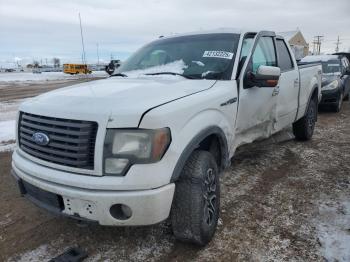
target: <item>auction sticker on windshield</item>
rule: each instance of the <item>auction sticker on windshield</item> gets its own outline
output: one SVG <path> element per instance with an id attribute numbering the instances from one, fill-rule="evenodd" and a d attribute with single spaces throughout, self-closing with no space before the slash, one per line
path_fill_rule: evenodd
<path id="1" fill-rule="evenodd" d="M 203 57 L 208 57 L 219 58 L 228 59 L 232 59 L 232 58 L 234 54 L 234 53 L 223 51 L 205 51 L 203 55 Z"/>

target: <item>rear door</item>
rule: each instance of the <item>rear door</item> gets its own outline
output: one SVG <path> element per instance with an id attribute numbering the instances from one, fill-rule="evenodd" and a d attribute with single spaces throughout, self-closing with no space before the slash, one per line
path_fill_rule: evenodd
<path id="1" fill-rule="evenodd" d="M 276 45 L 278 66 L 281 70 L 281 74 L 278 85 L 277 98 L 277 123 L 276 128 L 281 129 L 294 122 L 297 112 L 298 105 L 299 83 L 299 72 L 297 66 L 292 58 L 291 52 L 284 40 L 281 38 L 276 38 Z"/>
<path id="2" fill-rule="evenodd" d="M 277 66 L 277 57 L 275 47 L 275 34 L 271 32 L 261 32 L 256 37 L 251 54 L 247 58 L 239 77 L 239 100 L 237 117 L 236 122 L 236 144 L 238 145 L 250 142 L 258 138 L 267 137 L 273 132 L 273 127 L 276 120 L 276 108 L 277 102 L 275 94 L 274 96 L 275 89 L 270 87 L 256 87 L 247 88 L 245 77 L 249 72 L 256 73 L 259 65 Z M 248 44 L 251 41 L 244 41 Z"/>

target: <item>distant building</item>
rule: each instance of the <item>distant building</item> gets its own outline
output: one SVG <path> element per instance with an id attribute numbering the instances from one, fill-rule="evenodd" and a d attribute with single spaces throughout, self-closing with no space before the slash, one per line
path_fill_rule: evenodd
<path id="1" fill-rule="evenodd" d="M 288 41 L 292 49 L 297 60 L 301 59 L 309 54 L 309 46 L 300 30 L 299 30 L 294 31 L 280 32 L 277 34 L 280 35 L 284 37 L 286 41 Z"/>

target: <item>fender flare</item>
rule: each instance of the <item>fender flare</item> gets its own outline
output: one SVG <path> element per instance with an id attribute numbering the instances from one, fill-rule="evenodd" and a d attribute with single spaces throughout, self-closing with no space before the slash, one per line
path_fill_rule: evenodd
<path id="1" fill-rule="evenodd" d="M 311 92 L 310 92 L 307 105 L 304 115 L 305 116 L 307 112 L 307 108 L 309 107 L 311 100 L 313 94 L 315 90 L 319 88 L 318 85 L 314 85 Z M 319 102 L 318 91 L 317 94 L 317 107 L 318 105 L 320 101 Z"/>
<path id="2" fill-rule="evenodd" d="M 187 160 L 195 149 L 198 148 L 199 144 L 207 137 L 211 135 L 217 135 L 219 139 L 221 154 L 221 166 L 218 168 L 221 170 L 225 169 L 229 164 L 229 157 L 227 141 L 226 136 L 222 129 L 216 126 L 212 126 L 205 129 L 200 132 L 190 141 L 181 154 L 175 166 L 173 173 L 171 177 L 171 183 L 175 182 L 178 180 Z"/>

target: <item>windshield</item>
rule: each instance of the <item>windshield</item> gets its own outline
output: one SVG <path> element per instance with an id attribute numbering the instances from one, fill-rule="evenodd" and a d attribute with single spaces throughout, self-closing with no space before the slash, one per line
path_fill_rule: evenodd
<path id="1" fill-rule="evenodd" d="M 324 74 L 332 74 L 339 73 L 341 72 L 340 61 L 341 60 L 328 60 L 330 61 L 322 62 L 322 69 Z"/>
<path id="2" fill-rule="evenodd" d="M 147 45 L 139 50 L 122 64 L 114 73 L 117 74 L 123 74 L 127 76 L 156 75 L 159 73 L 172 73 L 179 74 L 185 77 L 190 78 L 201 79 L 205 78 L 210 79 L 220 79 L 227 80 L 231 79 L 233 64 L 239 40 L 239 34 L 226 34 L 210 34 L 183 36 L 157 40 Z"/>

